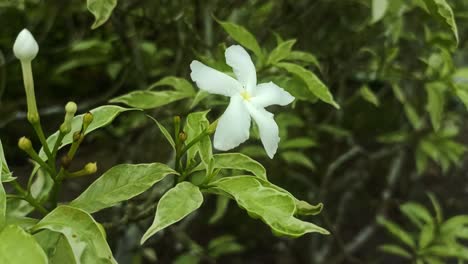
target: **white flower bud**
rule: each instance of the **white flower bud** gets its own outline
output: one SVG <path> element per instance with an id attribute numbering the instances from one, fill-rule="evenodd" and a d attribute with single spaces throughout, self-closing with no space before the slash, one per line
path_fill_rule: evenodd
<path id="1" fill-rule="evenodd" d="M 36 41 L 30 31 L 26 29 L 23 29 L 18 35 L 13 46 L 13 50 L 14 54 L 19 60 L 24 61 L 32 61 L 36 56 L 39 50 L 39 47 Z"/>

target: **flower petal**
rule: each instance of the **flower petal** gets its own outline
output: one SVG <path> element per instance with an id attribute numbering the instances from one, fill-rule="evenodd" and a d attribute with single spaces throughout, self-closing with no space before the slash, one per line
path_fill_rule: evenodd
<path id="1" fill-rule="evenodd" d="M 283 89 L 272 82 L 267 83 L 258 84 L 254 91 L 253 96 L 251 99 L 252 103 L 263 108 L 272 105 L 279 105 L 284 106 L 290 104 L 295 98 L 288 92 Z"/>
<path id="2" fill-rule="evenodd" d="M 240 83 L 242 83 L 249 92 L 253 91 L 257 81 L 256 74 L 256 70 L 250 56 L 247 52 L 242 46 L 238 45 L 233 45 L 226 49 L 225 53 L 226 63 L 233 68 L 235 74 Z"/>
<path id="3" fill-rule="evenodd" d="M 256 106 L 252 104 L 246 104 L 248 110 L 255 121 L 259 129 L 260 135 L 261 140 L 268 156 L 272 159 L 276 153 L 280 139 L 279 134 L 279 129 L 273 117 L 273 114 L 269 112 L 262 108 Z"/>
<path id="4" fill-rule="evenodd" d="M 219 150 L 223 150 L 224 151 L 232 149 L 238 146 L 249 138 L 250 127 L 251 119 L 249 113 L 241 96 L 237 95 L 232 97 L 228 106 L 226 110 L 220 118 L 217 125 L 216 131 L 214 137 L 214 147 Z"/>
<path id="5" fill-rule="evenodd" d="M 213 94 L 218 94 L 227 96 L 231 96 L 238 93 L 242 90 L 242 84 L 233 78 L 226 74 L 207 66 L 202 63 L 198 61 L 194 60 L 190 65 L 191 71 L 191 76 L 192 80 L 196 83 L 199 88 Z"/>

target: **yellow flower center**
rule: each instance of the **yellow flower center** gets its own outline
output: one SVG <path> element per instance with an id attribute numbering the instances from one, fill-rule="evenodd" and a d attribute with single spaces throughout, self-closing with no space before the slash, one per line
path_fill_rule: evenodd
<path id="1" fill-rule="evenodd" d="M 243 90 L 245 91 L 241 92 L 241 95 L 244 100 L 249 101 L 250 101 L 251 97 L 251 95 L 247 92 L 249 91 Z"/>

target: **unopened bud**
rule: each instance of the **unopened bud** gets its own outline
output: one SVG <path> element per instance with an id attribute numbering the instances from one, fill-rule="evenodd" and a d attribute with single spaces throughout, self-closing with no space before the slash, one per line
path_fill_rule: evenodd
<path id="1" fill-rule="evenodd" d="M 75 102 L 70 101 L 70 102 L 67 103 L 65 107 L 65 110 L 67 114 L 69 113 L 73 115 L 75 114 L 77 110 L 77 106 Z"/>
<path id="2" fill-rule="evenodd" d="M 97 163 L 95 162 L 90 162 L 85 165 L 84 170 L 87 174 L 92 174 L 96 173 L 97 169 Z"/>
<path id="3" fill-rule="evenodd" d="M 72 102 L 68 102 L 65 107 L 65 114 L 64 121 L 61 125 L 60 127 L 60 131 L 64 134 L 66 134 L 70 132 L 71 130 L 72 121 L 75 113 L 76 113 L 77 109 L 77 107 L 76 103 Z"/>
<path id="4" fill-rule="evenodd" d="M 18 35 L 13 46 L 13 50 L 14 54 L 19 60 L 24 61 L 31 61 L 35 58 L 38 53 L 39 49 L 39 47 L 36 41 L 30 31 L 26 29 L 23 29 Z"/>
<path id="5" fill-rule="evenodd" d="M 32 148 L 32 143 L 29 139 L 25 137 L 21 137 L 18 142 L 18 147 L 22 150 L 26 152 L 30 151 Z"/>
<path id="6" fill-rule="evenodd" d="M 82 131 L 83 133 L 87 130 L 88 126 L 92 123 L 93 119 L 93 114 L 89 112 L 88 112 L 84 114 L 83 119 L 83 124 Z"/>
<path id="7" fill-rule="evenodd" d="M 187 140 L 187 135 L 186 133 L 182 131 L 182 132 L 179 133 L 179 139 L 181 142 L 185 142 L 186 138 Z"/>

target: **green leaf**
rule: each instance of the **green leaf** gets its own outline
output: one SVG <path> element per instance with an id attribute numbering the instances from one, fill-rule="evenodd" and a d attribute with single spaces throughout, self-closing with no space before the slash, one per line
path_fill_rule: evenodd
<path id="1" fill-rule="evenodd" d="M 425 86 L 428 97 L 428 100 L 426 105 L 426 109 L 430 115 L 431 121 L 435 131 L 439 130 L 441 123 L 443 115 L 444 108 L 445 102 L 445 87 L 443 83 L 436 82 L 434 83 L 430 83 Z"/>
<path id="2" fill-rule="evenodd" d="M 206 117 L 208 111 L 204 111 L 202 112 L 195 112 L 188 115 L 185 123 L 184 131 L 187 135 L 186 144 L 190 143 L 194 139 L 199 135 L 205 131 L 209 125 L 209 121 Z M 209 166 L 208 165 L 213 155 L 212 152 L 212 146 L 210 136 L 206 135 L 196 144 L 190 148 L 187 152 L 187 159 L 192 160 L 198 152 L 205 166 Z"/>
<path id="3" fill-rule="evenodd" d="M 7 204 L 6 193 L 1 180 L 0 181 L 0 231 L 1 231 L 6 223 L 6 206 Z M 0 163 L 0 172 L 1 174 L 2 164 L 2 163 Z"/>
<path id="4" fill-rule="evenodd" d="M 361 88 L 359 91 L 360 94 L 363 99 L 377 107 L 380 106 L 380 102 L 378 98 L 374 92 L 366 85 L 362 87 Z"/>
<path id="5" fill-rule="evenodd" d="M 43 168 L 42 170 L 39 165 L 35 164 L 33 171 L 29 177 L 35 177 L 31 186 L 31 194 L 39 203 L 43 203 L 47 199 L 50 192 L 54 184 L 52 179 Z M 25 216 L 34 211 L 34 207 L 32 206 L 26 201 L 18 199 L 8 200 L 7 207 L 7 217 L 21 217 Z"/>
<path id="6" fill-rule="evenodd" d="M 117 4 L 117 0 L 87 0 L 87 7 L 90 12 L 94 15 L 95 19 L 94 23 L 90 28 L 95 29 L 103 24 L 108 20 Z"/>
<path id="7" fill-rule="evenodd" d="M 288 57 L 291 53 L 292 48 L 296 42 L 295 38 L 294 40 L 290 40 L 280 43 L 270 54 L 267 61 L 267 64 L 275 64 L 279 62 Z"/>
<path id="8" fill-rule="evenodd" d="M 88 212 L 93 213 L 102 209 L 113 206 L 118 203 L 132 198 L 142 193 L 164 178 L 168 174 L 178 174 L 165 164 L 157 163 L 149 164 L 120 164 L 110 169 L 94 182 L 77 198 L 70 203 L 70 205 Z"/>
<path id="9" fill-rule="evenodd" d="M 236 200 L 239 206 L 247 211 L 251 217 L 259 218 L 270 227 L 275 234 L 293 237 L 298 237 L 311 232 L 317 232 L 323 234 L 329 234 L 328 231 L 312 223 L 302 221 L 294 217 L 297 210 L 295 200 L 288 194 L 267 186 L 262 185 L 259 179 L 249 176 L 236 176 L 223 178 L 211 183 L 210 187 L 226 193 Z"/>
<path id="10" fill-rule="evenodd" d="M 164 194 L 158 203 L 158 204 L 154 221 L 150 227 L 143 236 L 140 243 L 142 244 L 149 238 L 159 231 L 181 220 L 200 207 L 203 202 L 203 196 L 198 187 L 188 182 L 181 182 Z"/>
<path id="11" fill-rule="evenodd" d="M 71 246 L 67 240 L 65 236 L 60 233 L 55 232 L 48 230 L 44 230 L 34 235 L 34 237 L 43 249 L 47 256 L 49 260 L 49 264 L 76 264 L 74 255 Z"/>
<path id="12" fill-rule="evenodd" d="M 7 182 L 11 181 L 15 179 L 16 178 L 12 177 L 12 174 L 9 169 L 7 163 L 4 152 L 3 147 L 1 140 L 0 141 L 0 181 L 3 182 Z"/>
<path id="13" fill-rule="evenodd" d="M 224 216 L 227 211 L 230 199 L 228 197 L 222 196 L 217 196 L 216 199 L 216 209 L 214 213 L 210 218 L 208 222 L 209 224 L 213 224 L 217 222 Z"/>
<path id="14" fill-rule="evenodd" d="M 192 84 L 185 79 L 172 76 L 168 76 L 170 77 L 166 77 L 151 85 L 148 89 L 153 89 L 157 87 L 164 86 L 168 86 L 172 87 L 177 91 L 179 91 L 186 94 L 194 96 L 196 92 Z"/>
<path id="15" fill-rule="evenodd" d="M 125 108 L 119 106 L 111 105 L 105 105 L 96 108 L 90 111 L 93 115 L 93 122 L 89 126 L 85 134 L 88 134 L 95 130 L 108 125 L 120 114 L 127 111 L 132 111 L 137 109 Z M 60 148 L 61 148 L 73 142 L 73 132 L 80 131 L 81 127 L 82 127 L 83 115 L 75 116 L 72 122 L 72 132 L 66 135 L 61 143 Z M 59 134 L 58 130 L 48 138 L 47 141 L 50 149 L 52 149 L 56 142 Z M 47 156 L 42 148 L 39 155 L 43 160 L 47 160 Z"/>
<path id="16" fill-rule="evenodd" d="M 384 244 L 386 245 L 379 246 L 379 250 L 383 251 L 384 252 L 402 257 L 407 259 L 411 259 L 412 257 L 412 255 L 404 249 L 397 245 L 389 244 Z"/>
<path id="17" fill-rule="evenodd" d="M 452 9 L 446 0 L 423 0 L 426 5 L 427 9 L 431 15 L 435 16 L 439 21 L 441 21 L 450 27 L 457 44 L 458 44 L 459 40 L 458 28 L 457 27 L 455 19 L 455 16 Z"/>
<path id="18" fill-rule="evenodd" d="M 461 233 L 459 232 L 463 230 L 468 226 L 468 215 L 458 215 L 460 216 L 456 216 L 449 218 L 446 222 L 442 223 L 440 228 L 441 232 L 440 233 L 444 236 L 450 237 L 457 236 Z"/>
<path id="19" fill-rule="evenodd" d="M 384 16 L 386 12 L 389 5 L 389 4 L 388 0 L 372 0 L 372 16 L 371 23 L 375 23 L 382 19 Z"/>
<path id="20" fill-rule="evenodd" d="M 307 202 L 300 200 L 294 199 L 296 200 L 295 202 L 297 211 L 296 211 L 295 215 L 315 215 L 319 214 L 322 210 L 323 208 L 323 204 L 321 203 L 316 204 L 318 205 L 312 205 Z"/>
<path id="21" fill-rule="evenodd" d="M 291 51 L 289 55 L 286 59 L 287 60 L 298 61 L 302 61 L 310 64 L 316 67 L 320 70 L 321 68 L 320 64 L 316 56 L 310 53 L 301 51 Z"/>
<path id="22" fill-rule="evenodd" d="M 262 58 L 263 54 L 259 45 L 257 41 L 253 35 L 246 29 L 242 26 L 233 23 L 227 22 L 225 22 L 217 20 L 217 21 L 224 29 L 230 36 L 233 39 L 241 45 L 250 50 L 258 57 L 256 58 Z"/>
<path id="23" fill-rule="evenodd" d="M 209 255 L 214 258 L 218 258 L 225 255 L 237 253 L 241 252 L 244 250 L 244 246 L 236 242 L 236 238 L 230 235 L 225 235 L 216 238 L 210 241 L 208 245 L 208 255 Z"/>
<path id="24" fill-rule="evenodd" d="M 282 142 L 281 140 L 280 145 L 280 149 L 304 149 L 314 147 L 318 145 L 317 141 L 311 138 L 307 137 L 297 137 L 299 138 L 286 139 L 286 141 Z"/>
<path id="25" fill-rule="evenodd" d="M 419 238 L 418 245 L 419 243 L 419 248 L 422 249 L 426 248 L 434 239 L 435 235 L 435 228 L 433 224 L 427 224 L 422 228 L 420 233 Z"/>
<path id="26" fill-rule="evenodd" d="M 214 168 L 217 169 L 235 169 L 247 171 L 251 172 L 254 175 L 262 179 L 267 180 L 266 170 L 260 163 L 245 155 L 240 153 L 225 153 L 221 154 L 216 154 L 213 156 L 215 161 Z"/>
<path id="27" fill-rule="evenodd" d="M 48 262 L 46 255 L 39 245 L 31 235 L 19 227 L 14 225 L 10 225 L 6 227 L 0 233 L 0 263 L 11 264 L 24 264 L 28 263 L 41 264 L 47 264 Z"/>
<path id="28" fill-rule="evenodd" d="M 96 263 L 117 263 L 113 257 L 110 249 L 105 239 L 104 234 L 96 221 L 86 212 L 80 209 L 69 206 L 63 205 L 59 206 L 43 218 L 33 229 L 34 233 L 40 230 L 48 230 L 60 233 L 64 235 L 70 245 L 77 264 Z"/>
<path id="29" fill-rule="evenodd" d="M 423 206 L 417 203 L 412 202 L 408 202 L 400 206 L 400 210 L 417 226 L 421 228 L 422 228 L 423 225 L 428 224 L 433 224 L 433 220 L 432 217 L 427 209 Z"/>
<path id="30" fill-rule="evenodd" d="M 377 220 L 378 223 L 386 228 L 386 230 L 396 238 L 398 239 L 410 247 L 414 249 L 416 247 L 415 242 L 411 236 L 397 224 L 386 219 L 382 217 L 378 217 Z"/>
<path id="31" fill-rule="evenodd" d="M 171 135 L 165 127 L 161 124 L 154 118 L 152 116 L 146 115 L 154 121 L 160 130 L 161 132 L 172 147 L 175 151 L 175 144 L 174 140 Z"/>
<path id="32" fill-rule="evenodd" d="M 185 92 L 177 91 L 159 91 L 141 90 L 138 91 L 134 91 L 124 95 L 115 98 L 110 100 L 110 102 L 115 103 L 122 103 L 127 105 L 133 107 L 141 109 L 151 109 L 163 106 L 179 100 L 187 98 L 193 96 Z"/>
<path id="33" fill-rule="evenodd" d="M 437 223 L 441 224 L 443 221 L 443 214 L 442 209 L 440 205 L 440 204 L 436 198 L 434 194 L 429 192 L 427 194 L 433 206 L 434 210 L 436 214 L 436 217 Z"/>
<path id="34" fill-rule="evenodd" d="M 309 169 L 313 171 L 316 170 L 316 167 L 312 160 L 303 153 L 296 151 L 286 151 L 281 153 L 280 154 L 282 159 L 286 161 L 287 163 L 292 164 L 296 164 L 304 167 Z"/>
<path id="35" fill-rule="evenodd" d="M 301 66 L 296 64 L 282 62 L 277 64 L 278 67 L 282 68 L 291 73 L 297 76 L 302 79 L 305 83 L 310 92 L 316 96 L 323 101 L 332 105 L 339 110 L 339 105 L 335 102 L 332 95 L 329 90 L 316 75 L 312 72 L 307 70 Z"/>

